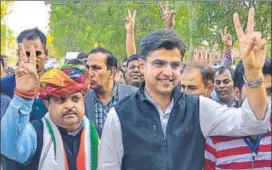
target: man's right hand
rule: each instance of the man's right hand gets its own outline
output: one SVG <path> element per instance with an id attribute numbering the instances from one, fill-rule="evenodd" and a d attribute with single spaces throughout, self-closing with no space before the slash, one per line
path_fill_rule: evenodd
<path id="1" fill-rule="evenodd" d="M 131 15 L 131 11 L 129 9 L 128 11 L 128 16 L 124 19 L 125 23 L 126 32 L 129 33 L 134 33 L 135 25 L 135 20 L 137 11 L 135 10 L 133 11 L 133 15 Z"/>
<path id="2" fill-rule="evenodd" d="M 166 1 L 165 4 L 165 8 L 162 4 L 162 1 L 158 1 L 158 4 L 160 8 L 160 10 L 162 14 L 162 20 L 164 20 L 165 25 L 166 29 L 170 29 L 169 30 L 174 28 L 175 24 L 175 20 L 176 12 L 175 10 L 170 10 L 169 12 L 169 1 Z"/>
<path id="3" fill-rule="evenodd" d="M 231 50 L 232 46 L 232 36 L 227 32 L 227 28 L 226 26 L 223 33 L 222 29 L 220 29 L 221 40 L 223 44 L 226 49 L 227 50 Z"/>
<path id="4" fill-rule="evenodd" d="M 16 81 L 16 89 L 26 92 L 31 91 L 33 91 L 39 88 L 40 83 L 39 80 L 39 76 L 36 69 L 36 55 L 34 46 L 30 46 L 30 57 L 28 58 L 25 51 L 23 44 L 19 44 L 18 54 L 19 59 L 19 63 L 18 68 L 17 68 L 15 73 Z"/>

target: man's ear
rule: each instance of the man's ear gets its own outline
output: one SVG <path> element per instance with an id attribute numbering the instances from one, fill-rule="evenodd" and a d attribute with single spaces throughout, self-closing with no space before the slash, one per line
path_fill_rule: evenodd
<path id="1" fill-rule="evenodd" d="M 114 79 L 117 71 L 116 67 L 111 67 L 110 70 L 110 78 Z"/>
<path id="2" fill-rule="evenodd" d="M 240 92 L 239 88 L 235 87 L 234 88 L 234 94 L 235 100 L 239 101 L 240 99 Z"/>
<path id="3" fill-rule="evenodd" d="M 46 100 L 43 100 L 44 104 L 48 110 L 49 106 L 49 99 L 45 99 Z"/>
<path id="4" fill-rule="evenodd" d="M 209 83 L 207 87 L 207 94 L 209 97 L 214 89 L 214 84 L 213 83 Z"/>
<path id="5" fill-rule="evenodd" d="M 143 73 L 144 71 L 144 67 L 145 63 L 144 59 L 140 58 L 138 58 L 138 60 L 140 71 L 141 72 Z"/>

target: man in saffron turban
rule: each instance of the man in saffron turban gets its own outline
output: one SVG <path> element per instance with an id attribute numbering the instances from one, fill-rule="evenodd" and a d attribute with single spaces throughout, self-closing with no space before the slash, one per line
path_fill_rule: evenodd
<path id="1" fill-rule="evenodd" d="M 53 69 L 46 72 L 39 79 L 36 70 L 36 61 L 35 50 L 33 46 L 30 49 L 30 58 L 27 57 L 23 46 L 20 44 L 19 49 L 20 64 L 16 72 L 16 83 L 15 94 L 1 122 L 1 152 L 7 157 L 25 165 L 27 169 L 40 170 L 95 170 L 97 166 L 97 153 L 98 137 L 95 126 L 85 117 L 84 96 L 85 92 L 89 89 L 88 73 L 84 65 L 67 64 L 58 69 Z M 43 101 L 49 112 L 41 119 L 29 122 L 29 116 L 34 98 L 39 95 Z"/>

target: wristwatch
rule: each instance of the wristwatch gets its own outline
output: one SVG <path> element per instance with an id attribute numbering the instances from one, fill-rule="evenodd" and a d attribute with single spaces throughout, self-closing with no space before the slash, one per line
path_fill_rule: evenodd
<path id="1" fill-rule="evenodd" d="M 261 77 L 261 78 L 258 79 L 254 81 L 247 81 L 245 76 L 244 74 L 243 78 L 245 82 L 249 88 L 257 88 L 264 82 L 264 78 L 263 73 Z"/>

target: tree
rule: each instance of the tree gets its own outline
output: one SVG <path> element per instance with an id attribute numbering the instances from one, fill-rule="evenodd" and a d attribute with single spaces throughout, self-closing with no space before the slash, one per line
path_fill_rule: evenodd
<path id="1" fill-rule="evenodd" d="M 125 49 L 125 29 L 123 20 L 127 13 L 128 9 L 137 10 L 136 25 L 135 31 L 137 51 L 139 51 L 138 45 L 141 38 L 149 32 L 159 29 L 164 28 L 164 24 L 161 18 L 160 10 L 157 5 L 156 1 L 125 1 L 121 0 L 109 1 L 99 1 L 93 0 L 77 1 L 73 0 L 67 1 L 54 1 L 52 0 L 48 2 L 51 4 L 50 33 L 53 36 L 52 43 L 56 50 L 56 55 L 63 58 L 67 51 L 83 51 L 88 52 L 93 48 L 97 46 L 102 46 L 112 51 L 120 60 L 126 56 Z M 193 54 L 193 49 L 206 40 L 211 48 L 214 44 L 221 44 L 220 40 L 219 29 L 227 26 L 229 31 L 233 36 L 234 42 L 237 39 L 234 30 L 232 16 L 234 12 L 238 12 L 243 22 L 247 16 L 249 7 L 254 6 L 256 11 L 255 20 L 257 24 L 256 29 L 262 32 L 265 37 L 271 37 L 271 5 L 268 5 L 268 2 L 250 1 L 210 1 L 198 2 L 176 1 L 170 1 L 170 8 L 177 10 L 175 31 L 179 34 L 186 43 L 187 52 L 185 58 Z M 271 43 L 271 39 L 268 43 Z"/>
<path id="2" fill-rule="evenodd" d="M 247 15 L 250 7 L 255 7 L 255 21 L 256 25 L 255 26 L 258 31 L 262 32 L 264 37 L 268 38 L 271 37 L 271 6 L 268 5 L 268 1 L 206 1 L 204 2 L 195 2 L 196 14 L 195 23 L 196 23 L 193 35 L 194 44 L 200 44 L 203 40 L 207 40 L 210 46 L 216 43 L 220 43 L 222 48 L 222 45 L 220 39 L 219 29 L 223 29 L 226 25 L 230 34 L 234 36 L 234 41 L 238 40 L 237 39 L 233 23 L 233 15 L 235 12 L 239 12 L 240 20 L 244 22 L 240 23 L 245 27 Z"/>
<path id="3" fill-rule="evenodd" d="M 58 56 L 63 57 L 66 51 L 83 51 L 88 52 L 97 45 L 105 47 L 112 51 L 118 58 L 120 60 L 126 56 L 125 49 L 125 29 L 123 20 L 127 13 L 128 9 L 132 10 L 136 9 L 138 14 L 136 20 L 136 45 L 138 45 L 141 38 L 149 32 L 165 27 L 162 20 L 159 9 L 155 1 L 145 1 L 141 2 L 125 1 L 88 1 L 82 1 L 78 2 L 70 1 L 63 3 L 55 3 L 52 1 L 48 1 L 51 3 L 50 32 L 53 38 L 53 45 L 56 47 Z M 172 2 L 169 7 L 177 7 L 177 18 L 179 17 L 176 23 L 176 30 L 180 35 L 184 35 L 185 40 L 189 39 L 186 27 L 187 25 L 188 19 L 184 17 L 187 11 L 185 4 L 178 2 Z"/>
<path id="4" fill-rule="evenodd" d="M 5 23 L 5 19 L 4 21 L 5 16 L 9 13 L 9 8 L 12 4 L 14 2 L 10 1 L 1 1 L 1 49 L 0 53 L 3 54 L 5 54 L 6 53 L 9 46 L 13 43 L 14 43 L 15 39 L 13 35 L 11 30 L 9 29 Z"/>

